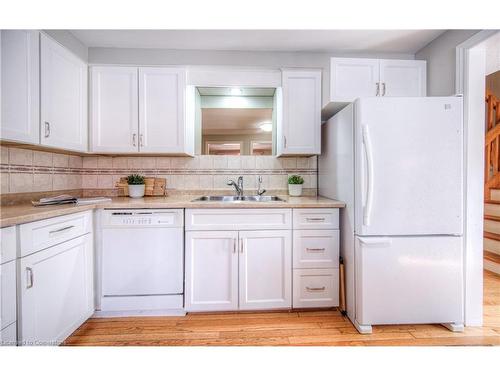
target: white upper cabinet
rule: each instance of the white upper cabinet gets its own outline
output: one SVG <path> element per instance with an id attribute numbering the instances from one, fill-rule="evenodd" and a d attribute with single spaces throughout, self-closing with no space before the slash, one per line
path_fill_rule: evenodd
<path id="1" fill-rule="evenodd" d="M 91 150 L 95 152 L 118 153 L 137 153 L 193 154 L 194 136 L 190 131 L 191 122 L 186 120 L 186 70 L 182 68 L 161 67 L 157 68 L 139 67 L 124 67 L 108 66 L 106 67 L 93 67 L 91 71 L 91 131 L 92 135 Z"/>
<path id="2" fill-rule="evenodd" d="M 380 96 L 404 97 L 421 96 L 426 96 L 426 62 L 421 60 L 380 60 Z"/>
<path id="3" fill-rule="evenodd" d="M 355 58 L 331 58 L 330 71 L 330 97 L 328 102 L 322 110 L 322 119 L 327 120 L 346 105 L 360 97 L 393 96 L 426 96 L 426 61 L 420 60 L 373 59 Z"/>
<path id="4" fill-rule="evenodd" d="M 331 58 L 331 97 L 337 99 L 337 101 L 352 101 L 353 98 L 378 95 L 377 90 L 379 83 L 379 60 L 375 59 L 351 58 Z"/>
<path id="5" fill-rule="evenodd" d="M 318 70 L 314 70 L 292 69 L 294 70 L 283 70 L 282 79 L 282 90 L 283 100 L 282 119 L 278 120 L 277 127 L 277 155 L 306 155 L 319 154 L 321 150 L 320 138 L 321 114 L 321 72 Z"/>
<path id="6" fill-rule="evenodd" d="M 134 67 L 92 67 L 91 72 L 91 151 L 98 152 L 137 152 L 139 143 L 138 134 L 138 69 Z"/>
<path id="7" fill-rule="evenodd" d="M 1 35 L 1 112 L 0 138 L 5 140 L 39 144 L 39 32 L 23 30 L 2 30 Z"/>
<path id="8" fill-rule="evenodd" d="M 87 94 L 87 64 L 81 60 L 58 43 L 41 33 L 40 46 L 41 98 L 40 116 L 41 134 L 41 144 L 48 146 L 64 149 L 80 151 L 88 151 Z"/>
<path id="9" fill-rule="evenodd" d="M 330 102 L 351 102 L 360 97 L 387 96 L 426 96 L 426 62 L 422 60 L 400 60 L 388 59 L 384 60 L 376 59 L 350 58 L 331 58 L 330 86 Z"/>
<path id="10" fill-rule="evenodd" d="M 185 69 L 160 67 L 162 68 L 139 68 L 139 151 L 147 153 L 183 153 L 185 149 L 186 136 L 185 131 L 185 105 L 186 73 Z"/>

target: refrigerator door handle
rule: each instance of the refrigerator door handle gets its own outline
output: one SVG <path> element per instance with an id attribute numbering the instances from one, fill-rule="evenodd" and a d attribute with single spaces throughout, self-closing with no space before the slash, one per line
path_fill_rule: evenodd
<path id="1" fill-rule="evenodd" d="M 391 238 L 386 237 L 378 238 L 364 238 L 358 237 L 359 242 L 363 244 L 363 245 L 377 247 L 385 247 L 389 246 L 393 243 L 392 242 Z"/>
<path id="2" fill-rule="evenodd" d="M 363 225 L 368 226 L 370 225 L 370 220 L 371 212 L 373 201 L 373 163 L 372 150 L 370 138 L 368 128 L 365 124 L 362 127 L 362 138 L 366 156 L 367 164 L 367 190 L 366 195 L 365 204 L 363 208 Z"/>

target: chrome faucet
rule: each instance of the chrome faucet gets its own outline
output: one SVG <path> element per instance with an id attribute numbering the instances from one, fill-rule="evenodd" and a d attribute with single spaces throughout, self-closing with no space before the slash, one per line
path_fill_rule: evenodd
<path id="1" fill-rule="evenodd" d="M 259 176 L 258 179 L 258 186 L 257 195 L 261 196 L 262 195 L 266 192 L 266 190 L 261 188 L 262 180 L 262 176 Z"/>
<path id="2" fill-rule="evenodd" d="M 228 180 L 230 181 L 226 184 L 229 186 L 233 186 L 235 189 L 238 196 L 238 197 L 242 197 L 244 193 L 243 181 L 243 177 L 241 176 L 238 177 L 237 183 L 232 180 Z"/>

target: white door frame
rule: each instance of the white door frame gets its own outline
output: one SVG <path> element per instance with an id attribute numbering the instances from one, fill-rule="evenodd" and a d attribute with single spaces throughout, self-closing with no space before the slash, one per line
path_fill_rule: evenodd
<path id="1" fill-rule="evenodd" d="M 465 326 L 481 326 L 483 322 L 483 218 L 484 196 L 484 114 L 485 70 L 485 50 L 477 47 L 482 42 L 497 32 L 497 30 L 484 30 L 475 34 L 470 38 L 456 47 L 456 95 L 462 95 L 464 99 L 464 180 L 465 184 L 464 207 L 464 276 Z"/>

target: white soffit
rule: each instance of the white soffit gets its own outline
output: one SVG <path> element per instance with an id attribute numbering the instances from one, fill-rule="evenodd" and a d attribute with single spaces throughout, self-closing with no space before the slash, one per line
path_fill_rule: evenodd
<path id="1" fill-rule="evenodd" d="M 289 52 L 324 52 L 341 51 L 364 52 L 407 53 L 413 54 L 446 30 L 70 30 L 71 33 L 88 47 L 127 48 L 151 48 L 181 50 L 212 50 L 235 51 L 266 51 Z"/>

